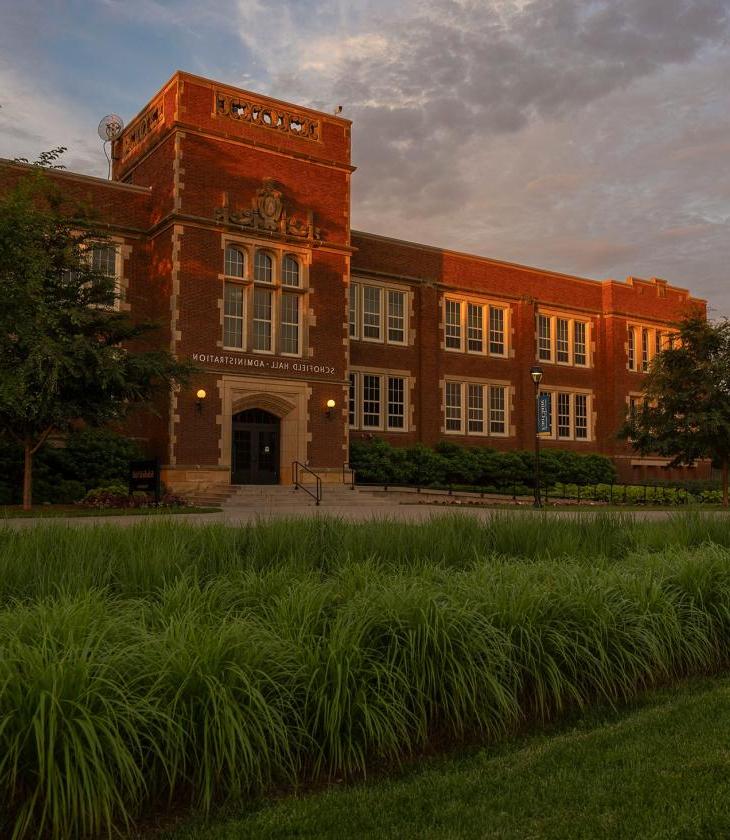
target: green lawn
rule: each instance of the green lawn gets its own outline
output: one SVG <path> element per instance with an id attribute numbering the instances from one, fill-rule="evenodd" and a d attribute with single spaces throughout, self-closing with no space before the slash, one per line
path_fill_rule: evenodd
<path id="1" fill-rule="evenodd" d="M 199 821 L 163 835 L 166 840 L 219 840 L 305 838 L 399 838 L 554 838 L 558 840 L 577 838 L 722 838 L 730 837 L 730 678 L 687 682 L 679 689 L 654 692 L 622 712 L 601 708 L 550 731 L 512 740 L 500 746 L 422 762 L 398 777 L 267 803 L 250 812 L 205 822 Z"/>

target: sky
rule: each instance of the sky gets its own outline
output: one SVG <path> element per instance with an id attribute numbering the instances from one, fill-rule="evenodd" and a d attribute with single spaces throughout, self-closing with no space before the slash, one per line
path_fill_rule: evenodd
<path id="1" fill-rule="evenodd" d="M 660 277 L 708 299 L 712 317 L 730 314 L 730 0 L 312 0 L 0 0 L 0 157 L 35 157 L 40 151 L 64 144 L 68 169 L 105 177 L 107 165 L 96 130 L 100 117 L 113 112 L 129 121 L 177 68 L 327 112 L 339 105 L 353 124 L 352 225 L 357 229 L 594 278 Z"/>

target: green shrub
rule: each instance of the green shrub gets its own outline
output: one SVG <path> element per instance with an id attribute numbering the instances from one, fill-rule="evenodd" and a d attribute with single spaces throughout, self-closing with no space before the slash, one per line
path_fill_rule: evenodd
<path id="1" fill-rule="evenodd" d="M 33 497 L 35 503 L 72 503 L 82 498 L 87 490 L 104 484 L 127 483 L 129 461 L 140 458 L 142 454 L 137 443 L 114 432 L 104 429 L 87 429 L 72 432 L 62 441 L 62 445 L 48 444 L 41 448 L 34 458 L 33 481 Z M 0 441 L 0 504 L 19 504 L 21 500 L 23 455 L 21 447 L 9 441 Z"/>
<path id="2" fill-rule="evenodd" d="M 525 452 L 498 452 L 487 447 L 466 447 L 446 441 L 439 443 L 435 450 L 420 444 L 410 447 L 395 447 L 377 438 L 371 442 L 353 441 L 350 448 L 350 465 L 356 470 L 358 482 L 365 484 L 399 484 L 437 487 L 451 485 L 482 487 L 493 486 L 502 491 L 511 490 L 514 485 L 531 485 L 534 473 L 534 454 Z M 556 449 L 544 449 L 541 458 L 541 475 L 548 486 L 560 482 L 573 482 L 582 484 L 615 481 L 616 469 L 608 458 L 598 455 L 583 455 Z"/>

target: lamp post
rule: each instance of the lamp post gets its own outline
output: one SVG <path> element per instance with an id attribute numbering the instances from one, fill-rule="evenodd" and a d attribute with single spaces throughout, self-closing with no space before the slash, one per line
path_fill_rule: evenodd
<path id="1" fill-rule="evenodd" d="M 539 444 L 540 440 L 539 423 L 539 387 L 543 374 L 542 367 L 535 365 L 530 368 L 530 374 L 535 387 L 535 458 L 534 481 L 534 508 L 542 508 L 540 488 L 540 453 Z"/>

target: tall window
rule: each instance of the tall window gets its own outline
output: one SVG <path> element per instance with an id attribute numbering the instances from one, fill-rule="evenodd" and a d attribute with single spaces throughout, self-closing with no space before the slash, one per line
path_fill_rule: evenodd
<path id="1" fill-rule="evenodd" d="M 302 352 L 303 317 L 306 303 L 306 289 L 302 274 L 302 263 L 294 255 L 272 250 L 258 250 L 252 255 L 253 277 L 247 273 L 247 250 L 242 246 L 227 243 L 224 253 L 223 314 L 223 347 L 249 352 L 276 353 L 299 356 Z"/>
<path id="2" fill-rule="evenodd" d="M 395 343 L 405 343 L 405 292 L 394 290 L 387 290 L 388 314 L 388 341 Z"/>
<path id="3" fill-rule="evenodd" d="M 115 245 L 103 244 L 95 244 L 91 250 L 91 266 L 92 270 L 108 277 L 115 277 L 117 272 L 116 269 L 116 259 L 117 251 Z"/>
<path id="4" fill-rule="evenodd" d="M 351 282 L 349 294 L 349 334 L 351 338 L 377 342 L 396 344 L 406 344 L 408 339 L 407 292 L 403 290 Z"/>
<path id="5" fill-rule="evenodd" d="M 245 264 L 243 252 L 239 249 L 229 245 L 225 250 L 224 272 L 226 276 L 244 278 L 244 266 Z"/>
<path id="6" fill-rule="evenodd" d="M 380 287 L 368 286 L 363 286 L 363 338 L 381 341 L 381 308 L 382 290 Z"/>
<path id="7" fill-rule="evenodd" d="M 490 396 L 490 434 L 495 434 L 500 435 L 505 434 L 506 430 L 505 386 L 493 386 L 489 386 Z"/>
<path id="8" fill-rule="evenodd" d="M 445 386 L 445 427 L 447 432 L 456 432 L 474 435 L 492 435 L 501 436 L 507 433 L 506 386 L 482 383 L 446 381 Z"/>
<path id="9" fill-rule="evenodd" d="M 586 336 L 586 322 L 574 321 L 574 365 L 586 365 L 587 359 Z"/>
<path id="10" fill-rule="evenodd" d="M 462 431 L 462 401 L 461 397 L 462 391 L 461 383 L 451 382 L 446 382 L 445 391 L 445 418 L 447 431 Z"/>
<path id="11" fill-rule="evenodd" d="M 349 290 L 349 336 L 356 339 L 358 335 L 358 297 L 359 287 L 355 284 L 351 284 Z"/>
<path id="12" fill-rule="evenodd" d="M 636 369 L 636 359 L 635 336 L 635 330 L 633 327 L 629 326 L 627 330 L 628 354 L 628 365 L 629 369 L 634 370 Z"/>
<path id="13" fill-rule="evenodd" d="M 538 335 L 537 350 L 539 360 L 564 365 L 587 366 L 588 362 L 588 334 L 589 322 L 575 318 L 543 313 L 539 313 L 537 319 L 537 331 Z"/>
<path id="14" fill-rule="evenodd" d="M 483 307 L 472 303 L 467 303 L 467 346 L 469 351 L 482 353 L 483 348 Z"/>
<path id="15" fill-rule="evenodd" d="M 568 363 L 570 358 L 569 351 L 569 323 L 567 319 L 557 318 L 556 323 L 556 357 L 558 363 Z"/>
<path id="16" fill-rule="evenodd" d="M 545 315 L 538 315 L 538 354 L 540 360 L 548 361 L 552 361 L 552 350 L 551 335 L 550 318 Z"/>
<path id="17" fill-rule="evenodd" d="M 569 438 L 571 435 L 571 425 L 570 410 L 571 394 L 561 392 L 557 394 L 557 434 L 558 438 Z"/>
<path id="18" fill-rule="evenodd" d="M 300 285 L 300 275 L 299 262 L 293 257 L 288 255 L 284 257 L 282 264 L 282 284 L 286 286 L 297 287 Z"/>
<path id="19" fill-rule="evenodd" d="M 541 391 L 541 395 L 548 396 L 548 410 L 550 417 L 550 437 L 560 439 L 588 440 L 590 436 L 589 431 L 589 395 L 584 393 L 578 393 L 567 391 Z"/>
<path id="20" fill-rule="evenodd" d="M 499 356 L 504 356 L 506 344 L 505 335 L 506 308 L 477 301 L 444 298 L 444 341 L 446 349 Z"/>
<path id="21" fill-rule="evenodd" d="M 390 431 L 406 431 L 408 427 L 407 414 L 407 378 L 394 375 L 356 371 L 349 374 L 349 423 L 352 428 L 373 429 L 382 429 Z"/>
<path id="22" fill-rule="evenodd" d="M 452 349 L 461 349 L 462 336 L 461 327 L 461 302 L 452 300 L 446 299 L 445 308 L 445 347 Z"/>
<path id="23" fill-rule="evenodd" d="M 253 304 L 253 349 L 260 351 L 272 351 L 272 292 L 268 290 L 256 288 L 254 289 Z"/>
<path id="24" fill-rule="evenodd" d="M 263 251 L 257 251 L 254 264 L 254 279 L 256 282 L 271 283 L 273 280 L 273 262 L 271 256 L 267 253 Z"/>
<path id="25" fill-rule="evenodd" d="M 634 324 L 627 324 L 627 366 L 629 370 L 644 372 L 648 371 L 652 360 L 657 355 L 666 347 L 671 347 L 673 343 L 673 336 L 665 331 L 654 327 Z"/>
<path id="26" fill-rule="evenodd" d="M 348 409 L 349 425 L 354 428 L 358 425 L 357 420 L 358 413 L 357 408 L 357 387 L 358 377 L 356 373 L 352 372 L 349 375 L 349 392 Z"/>
<path id="27" fill-rule="evenodd" d="M 489 306 L 489 348 L 490 354 L 499 355 L 503 355 L 505 351 L 505 340 L 504 325 L 505 321 L 503 308 L 493 306 Z"/>
<path id="28" fill-rule="evenodd" d="M 363 374 L 362 379 L 363 401 L 362 422 L 363 428 L 378 428 L 381 424 L 381 377 L 376 375 Z"/>
<path id="29" fill-rule="evenodd" d="M 299 334 L 300 330 L 299 323 L 299 295 L 288 293 L 281 294 L 281 317 L 280 340 L 280 348 L 282 353 L 295 355 L 299 354 Z"/>
<path id="30" fill-rule="evenodd" d="M 238 284 L 228 282 L 224 283 L 224 337 L 223 341 L 224 347 L 239 349 L 244 347 L 244 287 Z"/>
<path id="31" fill-rule="evenodd" d="M 484 429 L 484 389 L 482 385 L 476 384 L 468 384 L 467 388 L 468 400 L 468 420 L 467 431 L 473 433 L 483 433 Z"/>
<path id="32" fill-rule="evenodd" d="M 388 376 L 388 400 L 387 427 L 390 429 L 403 429 L 405 426 L 405 383 L 404 378 L 400 377 Z"/>
<path id="33" fill-rule="evenodd" d="M 588 421 L 587 398 L 586 394 L 575 394 L 575 437 L 578 439 L 587 439 L 588 435 Z"/>

